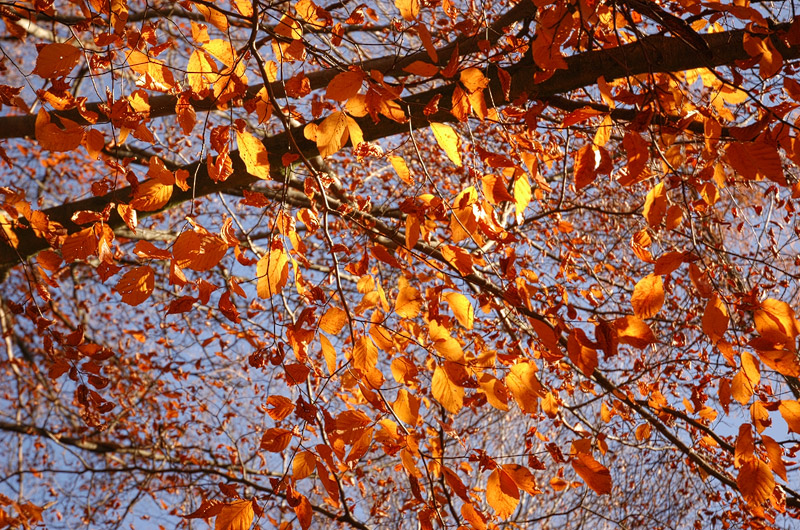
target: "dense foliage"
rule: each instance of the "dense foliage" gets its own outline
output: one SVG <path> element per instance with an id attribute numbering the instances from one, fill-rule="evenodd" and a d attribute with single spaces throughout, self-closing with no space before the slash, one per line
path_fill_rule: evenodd
<path id="1" fill-rule="evenodd" d="M 800 19 L 791 0 L 582 0 L 337 2 L 241 0 L 32 0 L 1 3 L 0 172 L 0 448 L 0 527 L 173 528 L 280 528 L 556 528 L 563 529 L 794 528 L 799 517 L 800 363 L 797 355 L 800 253 L 800 81 Z"/>

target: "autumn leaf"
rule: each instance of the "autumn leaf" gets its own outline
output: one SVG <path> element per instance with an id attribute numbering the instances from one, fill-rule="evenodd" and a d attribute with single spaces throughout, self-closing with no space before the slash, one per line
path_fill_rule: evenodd
<path id="1" fill-rule="evenodd" d="M 431 389 L 433 397 L 450 413 L 455 414 L 460 411 L 463 406 L 464 393 L 464 389 L 452 382 L 447 375 L 445 371 L 441 366 L 437 366 L 434 371 L 431 384 Z"/>
<path id="2" fill-rule="evenodd" d="M 63 77 L 69 74 L 79 62 L 83 54 L 81 49 L 68 43 L 50 43 L 41 48 L 37 57 L 36 64 L 33 73 L 45 79 Z"/>
<path id="3" fill-rule="evenodd" d="M 395 0 L 395 5 L 399 10 L 403 18 L 407 21 L 412 21 L 416 19 L 419 14 L 420 8 L 420 0 Z"/>
<path id="4" fill-rule="evenodd" d="M 758 458 L 745 459 L 741 467 L 737 476 L 736 483 L 743 498 L 750 504 L 757 506 L 766 501 L 772 494 L 775 487 L 775 483 L 773 473 L 768 464 Z"/>
<path id="5" fill-rule="evenodd" d="M 81 143 L 84 137 L 84 129 L 72 121 L 65 118 L 59 119 L 65 128 L 61 128 L 51 121 L 49 114 L 44 109 L 40 109 L 37 115 L 35 126 L 35 136 L 40 145 L 47 150 L 57 152 L 68 152 L 77 148 Z"/>
<path id="6" fill-rule="evenodd" d="M 457 133 L 448 125 L 434 122 L 430 124 L 431 129 L 438 144 L 444 150 L 448 157 L 455 165 L 460 167 L 462 165 L 461 158 L 459 151 L 460 145 L 460 139 Z"/>
<path id="7" fill-rule="evenodd" d="M 292 477 L 298 481 L 310 476 L 315 469 L 317 460 L 313 453 L 309 451 L 301 451 L 297 453 L 292 461 Z"/>
<path id="8" fill-rule="evenodd" d="M 474 311 L 472 305 L 467 297 L 460 293 L 454 292 L 450 292 L 443 295 L 459 323 L 466 329 L 472 329 L 474 324 Z"/>
<path id="9" fill-rule="evenodd" d="M 274 427 L 266 430 L 262 437 L 260 446 L 262 450 L 277 453 L 284 451 L 292 441 L 292 433 L 290 430 Z"/>
<path id="10" fill-rule="evenodd" d="M 237 131 L 236 136 L 239 149 L 239 154 L 247 169 L 248 173 L 258 178 L 267 180 L 270 179 L 270 168 L 268 154 L 261 140 L 244 131 L 241 132 Z"/>
<path id="11" fill-rule="evenodd" d="M 637 348 L 642 349 L 651 344 L 655 343 L 656 339 L 654 334 L 650 327 L 641 319 L 633 315 L 629 315 L 618 319 L 613 322 L 619 342 L 633 346 Z"/>
<path id="12" fill-rule="evenodd" d="M 610 494 L 612 487 L 612 479 L 609 470 L 593 458 L 592 455 L 585 453 L 578 453 L 572 460 L 572 465 L 577 474 L 583 479 L 586 484 L 599 495 Z"/>
<path id="13" fill-rule="evenodd" d="M 226 503 L 216 517 L 215 524 L 215 530 L 249 530 L 255 516 L 251 501 L 247 500 L 239 500 L 231 503 Z"/>
<path id="14" fill-rule="evenodd" d="M 325 313 L 320 320 L 320 329 L 332 335 L 335 335 L 339 333 L 347 322 L 347 313 L 343 310 L 332 305 Z"/>
<path id="15" fill-rule="evenodd" d="M 197 231 L 189 230 L 182 233 L 175 241 L 172 250 L 173 255 L 178 266 L 183 269 L 187 268 L 200 272 L 208 270 L 216 266 L 227 252 L 228 246 L 222 239 L 215 235 L 195 232 Z"/>
<path id="16" fill-rule="evenodd" d="M 796 400 L 783 400 L 780 402 L 779 409 L 780 413 L 784 420 L 787 424 L 790 432 L 800 433 L 800 403 Z"/>
<path id="17" fill-rule="evenodd" d="M 511 516 L 515 510 L 520 500 L 520 494 L 517 485 L 511 476 L 506 472 L 500 468 L 496 468 L 491 474 L 488 479 L 486 489 L 486 496 L 488 504 L 492 507 L 499 518 L 506 519 Z"/>
<path id="18" fill-rule="evenodd" d="M 339 151 L 345 144 L 349 138 L 350 134 L 348 126 L 348 117 L 342 112 L 336 111 L 323 120 L 318 126 L 316 134 L 316 144 L 322 157 L 327 157 Z"/>
<path id="19" fill-rule="evenodd" d="M 417 316 L 421 310 L 422 300 L 418 291 L 418 290 L 410 286 L 401 288 L 396 300 L 395 307 L 395 312 L 402 318 L 413 318 Z"/>
<path id="20" fill-rule="evenodd" d="M 666 213 L 668 204 L 666 195 L 665 184 L 661 182 L 648 192 L 643 209 L 643 214 L 648 223 L 651 227 L 656 228 L 660 225 Z"/>
<path id="21" fill-rule="evenodd" d="M 281 292 L 287 283 L 289 270 L 288 265 L 289 261 L 286 252 L 283 248 L 279 248 L 268 251 L 258 262 L 257 267 L 257 274 L 258 278 L 257 289 L 258 296 L 262 298 L 269 298 Z"/>
<path id="22" fill-rule="evenodd" d="M 130 269 L 121 277 L 116 286 L 116 290 L 121 296 L 124 303 L 133 306 L 139 305 L 148 299 L 154 290 L 155 282 L 155 275 L 153 269 L 148 266 L 141 266 Z"/>
<path id="23" fill-rule="evenodd" d="M 650 318 L 656 315 L 662 307 L 665 298 L 662 279 L 660 275 L 648 275 L 636 284 L 631 301 L 636 316 L 642 319 Z"/>

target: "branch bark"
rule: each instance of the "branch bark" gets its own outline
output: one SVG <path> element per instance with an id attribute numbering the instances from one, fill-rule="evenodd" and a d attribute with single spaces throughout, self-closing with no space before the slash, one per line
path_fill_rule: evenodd
<path id="1" fill-rule="evenodd" d="M 544 99 L 595 84 L 600 75 L 609 80 L 648 73 L 663 73 L 704 67 L 711 68 L 750 58 L 743 46 L 744 29 L 702 36 L 713 56 L 710 60 L 683 40 L 658 35 L 645 38 L 635 43 L 609 49 L 588 52 L 566 58 L 568 69 L 559 71 L 541 83 L 535 83 L 534 76 L 539 70 L 529 57 L 507 70 L 511 75 L 510 101 L 531 98 Z M 185 192 L 177 190 L 162 211 L 172 209 L 187 201 L 224 190 L 247 186 L 258 180 L 246 172 L 237 152 L 232 152 L 234 174 L 221 184 L 210 180 L 204 160 L 183 167 L 193 176 L 194 187 Z M 131 187 L 125 187 L 100 196 L 63 204 L 43 211 L 50 220 L 62 224 L 70 234 L 81 228 L 70 220 L 73 214 L 81 210 L 101 211 L 110 203 L 128 203 L 131 199 Z M 0 271 L 15 266 L 50 246 L 46 240 L 36 236 L 31 228 L 18 227 L 15 231 L 20 243 L 17 248 L 11 247 L 4 237 L 0 243 Z M 431 121 L 452 122 L 456 118 L 444 108 L 431 116 L 424 116 L 423 109 L 432 98 L 440 94 L 445 102 L 452 96 L 454 84 L 403 99 L 414 129 L 426 128 Z M 408 131 L 408 124 L 384 120 L 376 123 L 367 117 L 357 120 L 366 140 L 376 140 Z M 264 139 L 274 180 L 283 181 L 281 156 L 289 150 L 285 134 L 281 133 Z M 310 158 L 318 155 L 316 145 L 303 137 L 301 127 L 291 130 L 303 155 Z M 785 60 L 800 58 L 800 47 L 789 47 L 775 34 L 770 38 Z M 489 87 L 496 101 L 504 101 L 504 92 L 495 66 Z M 113 211 L 108 223 L 113 230 L 121 229 L 125 222 Z M 788 23 L 776 27 L 776 32 L 788 30 Z M 10 124 L 0 122 L 0 131 L 7 130 Z"/>

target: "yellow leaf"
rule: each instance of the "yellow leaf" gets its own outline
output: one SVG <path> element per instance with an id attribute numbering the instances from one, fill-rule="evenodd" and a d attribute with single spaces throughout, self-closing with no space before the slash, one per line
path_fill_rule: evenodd
<path id="1" fill-rule="evenodd" d="M 754 319 L 757 330 L 762 337 L 772 340 L 777 343 L 783 343 L 794 347 L 794 341 L 800 332 L 800 323 L 796 318 L 794 312 L 790 306 L 784 302 L 769 297 L 762 302 L 760 308 L 754 312 Z"/>
<path id="2" fill-rule="evenodd" d="M 420 8 L 420 0 L 395 0 L 395 6 L 399 9 L 401 14 L 406 21 L 412 21 L 416 19 L 419 14 Z"/>
<path id="3" fill-rule="evenodd" d="M 319 152 L 323 158 L 332 155 L 341 149 L 347 141 L 349 137 L 349 123 L 346 115 L 340 111 L 335 111 L 324 120 L 318 126 L 316 134 L 316 141 Z"/>
<path id="4" fill-rule="evenodd" d="M 460 139 L 456 132 L 448 125 L 434 122 L 430 125 L 436 140 L 439 145 L 445 152 L 452 162 L 457 166 L 462 166 L 461 158 L 459 151 Z"/>
<path id="5" fill-rule="evenodd" d="M 419 314 L 422 302 L 419 292 L 416 288 L 408 286 L 401 288 L 398 294 L 395 305 L 395 312 L 402 318 L 414 318 Z"/>
<path id="6" fill-rule="evenodd" d="M 472 305 L 467 297 L 460 293 L 454 292 L 445 293 L 444 296 L 459 323 L 465 328 L 469 330 L 473 328 L 474 320 L 474 310 Z"/>
<path id="7" fill-rule="evenodd" d="M 525 413 L 535 413 L 538 408 L 538 398 L 544 396 L 542 387 L 535 374 L 538 368 L 532 363 L 524 362 L 512 366 L 505 379 L 506 385 L 514 398 Z"/>
<path id="8" fill-rule="evenodd" d="M 519 503 L 520 495 L 518 487 L 512 477 L 505 471 L 500 468 L 496 468 L 488 478 L 486 490 L 487 502 L 495 511 L 498 517 L 502 519 L 508 518 L 514 511 Z"/>
<path id="9" fill-rule="evenodd" d="M 275 294 L 279 294 L 287 282 L 288 276 L 288 258 L 285 250 L 281 248 L 272 250 L 266 254 L 258 261 L 257 268 L 258 281 L 257 286 L 257 293 L 260 298 L 269 298 Z"/>
<path id="10" fill-rule="evenodd" d="M 398 392 L 397 397 L 393 405 L 393 410 L 401 421 L 414 427 L 416 425 L 419 413 L 420 401 L 418 398 L 401 388 Z"/>
<path id="11" fill-rule="evenodd" d="M 790 432 L 800 433 L 800 403 L 796 400 L 782 400 L 779 406 L 779 410 L 781 415 L 787 424 Z"/>
<path id="12" fill-rule="evenodd" d="M 254 512 L 251 501 L 247 500 L 239 500 L 225 505 L 217 516 L 215 523 L 215 530 L 249 530 L 254 518 Z"/>
<path id="13" fill-rule="evenodd" d="M 650 318 L 656 315 L 663 305 L 665 296 L 664 297 L 663 282 L 661 276 L 651 274 L 641 280 L 636 284 L 631 301 L 635 315 L 642 319 Z"/>
<path id="14" fill-rule="evenodd" d="M 343 310 L 337 307 L 331 306 L 326 312 L 320 320 L 320 329 L 332 335 L 335 335 L 339 333 L 347 322 L 347 313 Z"/>
<path id="15" fill-rule="evenodd" d="M 572 461 L 572 465 L 576 472 L 590 488 L 600 495 L 609 494 L 612 488 L 612 479 L 608 469 L 594 459 L 592 455 L 585 453 L 578 453 Z"/>
<path id="16" fill-rule="evenodd" d="M 664 182 L 658 184 L 647 194 L 643 210 L 643 214 L 649 225 L 654 228 L 660 225 L 665 215 L 668 206 Z"/>
<path id="17" fill-rule="evenodd" d="M 328 338 L 323 335 L 320 335 L 321 350 L 327 366 L 329 374 L 333 374 L 336 370 L 336 352 L 333 346 Z"/>
<path id="18" fill-rule="evenodd" d="M 449 412 L 455 414 L 463 408 L 464 389 L 452 382 L 447 375 L 445 371 L 441 366 L 437 366 L 433 373 L 431 388 L 433 397 Z"/>
<path id="19" fill-rule="evenodd" d="M 248 173 L 262 179 L 270 179 L 270 168 L 268 154 L 261 140 L 257 138 L 245 131 L 241 132 L 237 131 L 236 136 L 239 149 L 239 155 L 246 167 Z"/>
<path id="20" fill-rule="evenodd" d="M 410 176 L 410 171 L 405 162 L 403 158 L 399 156 L 391 156 L 387 158 L 400 179 L 407 184 L 413 184 L 413 181 Z"/>
<path id="21" fill-rule="evenodd" d="M 127 271 L 120 279 L 116 285 L 116 289 L 120 294 L 124 303 L 133 306 L 139 305 L 149 298 L 154 289 L 154 271 L 148 266 L 140 266 Z"/>

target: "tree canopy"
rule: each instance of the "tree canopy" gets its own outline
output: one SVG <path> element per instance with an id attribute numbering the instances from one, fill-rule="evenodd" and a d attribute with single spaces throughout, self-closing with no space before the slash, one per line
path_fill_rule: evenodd
<path id="1" fill-rule="evenodd" d="M 71 528 L 276 528 L 563 529 L 794 528 L 800 515 L 800 361 L 797 350 L 800 295 L 800 81 L 800 17 L 792 0 L 496 0 L 290 1 L 33 0 L 0 3 L 4 31 L 0 43 L 0 327 L 3 345 L 0 378 L 0 528 Z"/>

